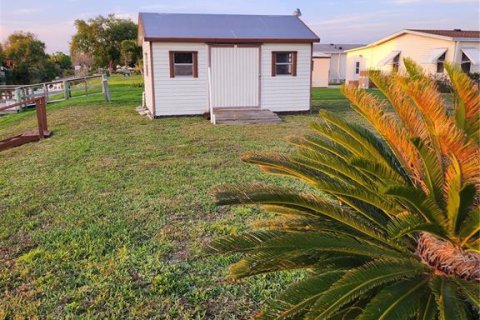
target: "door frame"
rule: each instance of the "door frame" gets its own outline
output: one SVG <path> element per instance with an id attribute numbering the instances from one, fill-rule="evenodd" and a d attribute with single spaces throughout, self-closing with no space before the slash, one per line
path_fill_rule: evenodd
<path id="1" fill-rule="evenodd" d="M 257 102 L 257 106 L 253 107 L 261 109 L 261 100 L 262 78 L 261 74 L 262 68 L 262 43 L 235 43 L 231 44 L 215 43 L 207 43 L 208 47 L 208 101 L 211 117 L 213 114 L 213 109 L 211 101 L 212 88 L 211 73 L 211 64 L 212 48 L 258 48 L 258 87 Z"/>

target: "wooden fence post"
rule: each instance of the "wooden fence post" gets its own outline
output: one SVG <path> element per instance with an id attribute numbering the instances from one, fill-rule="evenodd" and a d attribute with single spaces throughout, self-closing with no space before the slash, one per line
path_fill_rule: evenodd
<path id="1" fill-rule="evenodd" d="M 64 82 L 63 80 L 64 96 L 65 100 L 69 99 L 71 96 L 70 88 L 70 84 L 68 80 L 65 80 Z"/>
<path id="2" fill-rule="evenodd" d="M 110 102 L 111 101 L 110 92 L 108 84 L 108 80 L 106 76 L 107 75 L 102 75 L 102 90 L 104 94 L 105 100 L 106 102 Z"/>
<path id="3" fill-rule="evenodd" d="M 49 135 L 47 122 L 46 109 L 46 98 L 44 97 L 40 97 L 35 100 L 36 106 L 36 110 L 38 125 L 38 131 L 39 139 L 42 139 Z"/>

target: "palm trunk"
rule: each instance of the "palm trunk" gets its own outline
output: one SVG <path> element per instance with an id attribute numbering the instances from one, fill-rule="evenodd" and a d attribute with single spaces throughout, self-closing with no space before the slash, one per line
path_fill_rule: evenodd
<path id="1" fill-rule="evenodd" d="M 460 248 L 447 241 L 439 239 L 428 233 L 422 232 L 419 237 L 418 241 L 416 254 L 423 260 L 421 261 L 432 268 L 437 275 L 448 275 L 457 277 L 466 280 L 480 281 L 480 254 L 473 252 L 465 252 Z"/>

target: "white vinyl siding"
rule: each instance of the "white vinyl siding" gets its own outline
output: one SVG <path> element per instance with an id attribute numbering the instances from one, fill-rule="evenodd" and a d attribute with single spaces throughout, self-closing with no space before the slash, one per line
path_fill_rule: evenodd
<path id="1" fill-rule="evenodd" d="M 208 99 L 208 46 L 203 43 L 173 43 L 153 42 L 153 56 L 155 97 L 156 103 L 156 116 L 175 115 L 190 115 L 201 114 L 209 112 Z M 198 78 L 188 77 L 178 77 L 170 78 L 170 70 L 169 51 L 194 51 L 198 52 Z"/>
<path id="2" fill-rule="evenodd" d="M 143 51 L 143 65 L 144 71 L 143 69 L 144 80 L 145 100 L 146 106 L 150 112 L 153 117 L 153 97 L 152 82 L 152 78 L 151 61 L 148 61 L 151 59 L 150 52 L 150 42 L 144 42 L 142 47 Z"/>
<path id="3" fill-rule="evenodd" d="M 310 87 L 311 53 L 311 44 L 262 44 L 261 69 L 261 108 L 277 112 L 296 111 L 306 111 L 310 109 Z M 272 78 L 272 51 L 284 51 L 297 52 L 297 76 L 287 75 L 278 75 Z"/>

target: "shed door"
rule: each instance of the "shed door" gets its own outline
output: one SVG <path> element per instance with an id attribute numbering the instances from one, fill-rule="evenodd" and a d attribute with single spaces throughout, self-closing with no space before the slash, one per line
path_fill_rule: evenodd
<path id="1" fill-rule="evenodd" d="M 260 66 L 259 61 L 259 47 L 244 47 L 235 45 L 235 46 L 216 47 L 212 46 L 210 53 L 210 99 L 211 107 L 215 108 L 222 107 L 259 107 L 259 70 Z"/>

